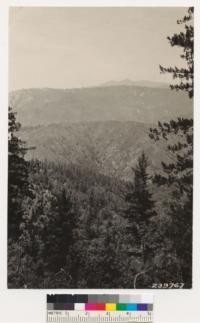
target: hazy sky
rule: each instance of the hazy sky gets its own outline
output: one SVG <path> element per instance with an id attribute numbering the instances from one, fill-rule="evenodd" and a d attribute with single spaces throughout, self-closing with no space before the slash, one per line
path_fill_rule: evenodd
<path id="1" fill-rule="evenodd" d="M 27 8 L 10 8 L 10 55 L 9 66 L 10 90 L 23 88 L 38 87 L 69 88 L 74 87 L 91 86 L 112 80 L 130 79 L 135 80 L 169 81 L 170 77 L 161 75 L 159 71 L 159 64 L 166 66 L 179 65 L 183 61 L 179 58 L 180 50 L 170 47 L 166 37 L 183 28 L 175 22 L 184 16 L 186 8 L 167 7 L 162 8 L 75 8 L 25 7 Z"/>

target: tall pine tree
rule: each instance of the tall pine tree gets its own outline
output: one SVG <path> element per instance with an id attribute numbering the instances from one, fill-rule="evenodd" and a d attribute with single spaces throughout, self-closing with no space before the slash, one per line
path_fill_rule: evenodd
<path id="1" fill-rule="evenodd" d="M 149 222 L 152 217 L 156 214 L 154 207 L 154 202 L 152 198 L 152 194 L 149 189 L 149 185 L 150 177 L 147 171 L 149 164 L 148 158 L 145 156 L 144 151 L 138 159 L 138 163 L 134 169 L 133 168 L 135 177 L 134 179 L 134 183 L 129 186 L 130 190 L 126 196 L 126 200 L 129 205 L 126 211 L 126 217 L 128 220 L 128 231 L 132 233 L 135 238 L 136 243 L 140 248 L 141 252 L 144 253 L 145 251 L 145 239 L 144 239 L 146 232 L 148 229 Z"/>
<path id="2" fill-rule="evenodd" d="M 8 177 L 8 238 L 16 239 L 19 235 L 19 227 L 22 220 L 23 211 L 22 206 L 22 201 L 25 195 L 30 195 L 29 183 L 28 178 L 28 164 L 24 157 L 27 150 L 25 142 L 18 137 L 17 133 L 20 129 L 21 125 L 16 120 L 16 114 L 9 106 L 8 121 Z"/>
<path id="3" fill-rule="evenodd" d="M 173 85 L 171 85 L 171 89 L 186 91 L 191 99 L 193 96 L 193 78 L 194 64 L 193 60 L 194 46 L 194 35 L 193 18 L 194 8 L 190 7 L 187 14 L 182 19 L 177 21 L 178 24 L 184 24 L 184 30 L 178 34 L 175 33 L 172 37 L 167 37 L 169 42 L 172 47 L 176 46 L 182 48 L 183 52 L 182 51 L 181 57 L 186 63 L 186 67 L 168 67 L 168 68 L 160 66 L 161 73 L 170 73 L 174 79 L 179 79 L 180 83 Z"/>

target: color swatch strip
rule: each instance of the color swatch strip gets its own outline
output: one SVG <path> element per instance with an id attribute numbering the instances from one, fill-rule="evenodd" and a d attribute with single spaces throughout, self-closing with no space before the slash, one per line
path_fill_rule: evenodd
<path id="1" fill-rule="evenodd" d="M 82 311 L 80 310 L 87 311 L 152 311 L 153 309 L 153 304 L 134 304 L 128 303 L 130 304 L 114 303 L 107 303 L 103 304 L 97 303 L 69 303 L 47 303 L 47 310 L 77 310 Z"/>
<path id="2" fill-rule="evenodd" d="M 120 295 L 108 294 L 103 295 L 97 294 L 88 294 L 90 295 L 82 294 L 77 295 L 57 294 L 52 295 L 47 295 L 47 310 L 51 310 L 84 311 L 153 311 L 153 300 L 152 295 L 123 295 L 125 294 Z"/>

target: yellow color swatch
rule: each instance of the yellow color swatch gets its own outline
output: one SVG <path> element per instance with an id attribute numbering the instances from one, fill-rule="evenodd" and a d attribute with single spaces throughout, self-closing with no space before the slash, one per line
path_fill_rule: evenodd
<path id="1" fill-rule="evenodd" d="M 116 309 L 116 304 L 112 303 L 106 303 L 105 306 L 106 311 L 115 311 Z"/>

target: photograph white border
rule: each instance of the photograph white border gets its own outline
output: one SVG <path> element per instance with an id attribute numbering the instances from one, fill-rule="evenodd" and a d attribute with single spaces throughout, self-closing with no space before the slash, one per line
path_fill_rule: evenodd
<path id="1" fill-rule="evenodd" d="M 49 293 L 105 293 L 144 293 L 142 292 L 153 294 L 155 307 L 154 316 L 154 321 L 160 323 L 194 323 L 199 322 L 200 318 L 200 212 L 200 136 L 200 115 L 199 111 L 200 107 L 200 0 L 194 0 L 128 0 L 114 1 L 104 0 L 98 1 L 92 0 L 88 1 L 46 0 L 1 0 L 0 3 L 0 133 L 0 223 L 0 320 L 2 323 L 7 322 L 27 322 L 46 322 L 46 294 Z M 193 288 L 190 290 L 155 290 L 93 290 L 86 289 L 82 290 L 21 290 L 8 290 L 7 287 L 7 129 L 8 95 L 8 12 L 10 6 L 117 6 L 156 6 L 180 6 L 195 6 L 195 68 L 194 111 L 194 179 L 193 238 Z"/>

